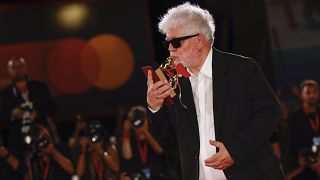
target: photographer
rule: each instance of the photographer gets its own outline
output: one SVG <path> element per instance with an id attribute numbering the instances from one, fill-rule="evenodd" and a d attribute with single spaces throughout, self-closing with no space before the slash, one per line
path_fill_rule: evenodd
<path id="1" fill-rule="evenodd" d="M 62 144 L 54 145 L 52 137 L 48 130 L 44 126 L 37 124 L 33 124 L 30 130 L 30 143 L 27 147 L 29 154 L 26 158 L 26 163 L 28 170 L 27 180 L 69 180 L 74 172 L 74 168 L 72 163 L 70 159 L 71 153 L 66 146 Z"/>
<path id="2" fill-rule="evenodd" d="M 12 58 L 8 63 L 8 72 L 11 79 L 11 83 L 1 91 L 1 98 L 2 102 L 1 115 L 3 120 L 9 125 L 8 144 L 8 149 L 16 156 L 21 160 L 24 159 L 24 151 L 26 147 L 23 139 L 24 135 L 28 131 L 31 124 L 37 122 L 37 123 L 46 124 L 48 119 L 56 112 L 56 106 L 53 101 L 52 97 L 48 88 L 44 83 L 30 79 L 26 71 L 26 64 L 25 60 L 21 57 L 17 58 Z"/>
<path id="3" fill-rule="evenodd" d="M 163 150 L 158 143 L 154 138 L 149 131 L 146 110 L 143 106 L 135 106 L 130 109 L 126 120 L 124 120 L 123 129 L 122 154 L 125 160 L 127 160 L 130 165 L 128 165 L 127 169 L 123 169 L 132 177 L 141 173 L 148 179 L 168 179 L 169 177 L 168 170 L 166 162 L 166 158 L 163 152 Z"/>
<path id="4" fill-rule="evenodd" d="M 298 167 L 290 172 L 286 174 L 286 179 L 302 180 L 305 179 L 312 180 L 316 179 L 320 179 L 320 158 L 319 154 L 320 134 L 320 111 L 318 105 L 319 91 L 319 87 L 317 82 L 313 80 L 306 80 L 301 83 L 300 88 L 300 94 L 302 102 L 302 106 L 297 110 L 291 114 L 288 124 L 288 138 L 291 150 L 294 156 L 297 160 Z"/>
<path id="5" fill-rule="evenodd" d="M 78 154 L 78 158 L 76 170 L 76 174 L 75 176 L 81 179 L 88 180 L 86 179 L 107 180 L 115 180 L 119 179 L 118 173 L 119 169 L 119 163 L 117 151 L 116 147 L 113 145 L 109 145 L 108 140 L 108 136 L 102 124 L 98 121 L 91 121 L 88 122 L 84 132 L 80 133 L 79 137 L 80 151 Z"/>

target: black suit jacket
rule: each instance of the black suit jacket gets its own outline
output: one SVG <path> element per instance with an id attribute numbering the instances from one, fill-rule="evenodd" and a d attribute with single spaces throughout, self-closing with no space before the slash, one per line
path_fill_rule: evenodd
<path id="1" fill-rule="evenodd" d="M 273 153 L 268 138 L 272 133 L 280 116 L 280 106 L 272 90 L 254 60 L 240 56 L 222 52 L 213 48 L 213 87 L 214 117 L 216 140 L 223 142 L 236 164 L 223 171 L 228 179 L 264 179 L 268 178 L 277 179 L 281 179 L 281 173 L 279 168 L 277 159 Z M 162 107 L 158 112 L 154 113 L 149 112 L 150 127 L 161 145 L 165 149 L 170 149 L 178 146 L 179 150 L 182 174 L 183 179 L 197 180 L 199 176 L 199 148 L 200 150 L 198 123 L 192 92 L 190 81 L 187 77 L 186 79 L 180 79 L 180 83 L 182 91 L 182 102 L 189 108 L 185 109 L 180 105 L 180 103 L 177 95 L 174 99 L 174 105 Z"/>

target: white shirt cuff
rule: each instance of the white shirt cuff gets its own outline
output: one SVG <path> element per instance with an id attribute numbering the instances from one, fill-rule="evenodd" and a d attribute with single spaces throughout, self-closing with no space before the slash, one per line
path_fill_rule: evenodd
<path id="1" fill-rule="evenodd" d="M 153 109 L 148 105 L 148 109 L 153 113 L 155 113 L 159 111 L 161 107 L 156 108 L 155 110 Z"/>

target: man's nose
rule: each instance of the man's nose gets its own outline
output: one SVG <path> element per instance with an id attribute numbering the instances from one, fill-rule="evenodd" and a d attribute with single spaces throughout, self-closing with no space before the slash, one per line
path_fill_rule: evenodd
<path id="1" fill-rule="evenodd" d="M 171 52 L 176 50 L 177 49 L 173 47 L 171 43 L 170 43 L 168 47 L 168 51 Z"/>

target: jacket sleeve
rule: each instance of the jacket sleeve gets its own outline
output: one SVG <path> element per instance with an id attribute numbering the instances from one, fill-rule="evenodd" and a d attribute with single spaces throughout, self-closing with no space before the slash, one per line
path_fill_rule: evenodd
<path id="1" fill-rule="evenodd" d="M 249 103 L 253 110 L 253 114 L 252 119 L 248 121 L 249 123 L 242 128 L 234 139 L 230 142 L 225 145 L 231 155 L 237 164 L 245 164 L 248 157 L 254 153 L 256 149 L 264 143 L 266 143 L 268 139 L 274 130 L 281 115 L 280 109 L 280 105 L 272 90 L 256 62 L 251 59 L 247 61 L 243 61 L 241 70 L 243 81 L 245 88 L 245 92 L 248 99 Z"/>
<path id="2" fill-rule="evenodd" d="M 170 111 L 168 107 L 164 106 L 158 111 L 154 113 L 149 110 L 148 111 L 148 116 L 150 131 L 154 136 L 159 143 L 162 148 L 166 151 L 168 151 L 176 147 L 178 143 L 177 144 L 176 135 L 173 126 L 172 122 L 173 114 L 170 114 Z"/>

